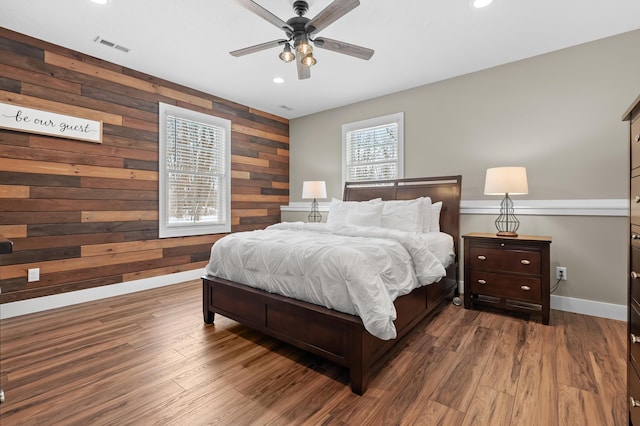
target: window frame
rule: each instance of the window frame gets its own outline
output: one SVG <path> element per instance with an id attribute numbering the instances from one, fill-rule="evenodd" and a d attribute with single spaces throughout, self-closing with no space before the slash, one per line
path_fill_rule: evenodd
<path id="1" fill-rule="evenodd" d="M 187 236 L 226 233 L 231 232 L 231 121 L 215 116 L 164 103 L 159 103 L 159 227 L 159 238 L 183 237 Z M 217 127 L 224 131 L 224 156 L 225 170 L 224 175 L 225 188 L 224 193 L 225 215 L 224 222 L 220 224 L 207 223 L 184 225 L 168 225 L 168 194 L 169 186 L 167 167 L 167 116 L 171 116 L 181 119 L 200 123 L 204 125 Z"/>
<path id="2" fill-rule="evenodd" d="M 396 123 L 398 127 L 398 135 L 397 150 L 398 154 L 397 163 L 397 175 L 394 179 L 399 179 L 404 178 L 404 112 L 396 113 L 372 118 L 344 124 L 342 126 L 342 184 L 343 188 L 348 176 L 347 153 L 347 137 L 348 133 L 359 130 Z M 374 180 L 368 178 L 362 180 Z"/>

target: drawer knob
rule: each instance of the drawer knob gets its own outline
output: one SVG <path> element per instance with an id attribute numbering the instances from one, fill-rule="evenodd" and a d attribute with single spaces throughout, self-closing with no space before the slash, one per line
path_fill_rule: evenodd
<path id="1" fill-rule="evenodd" d="M 640 276 L 637 272 L 633 271 L 631 271 L 630 275 L 632 279 L 638 279 Z"/>
<path id="2" fill-rule="evenodd" d="M 479 278 L 478 283 L 484 285 L 486 284 L 486 280 L 480 279 Z"/>
<path id="3" fill-rule="evenodd" d="M 640 234 L 633 233 L 631 234 L 631 238 L 632 240 L 636 240 L 640 239 Z"/>
<path id="4" fill-rule="evenodd" d="M 632 344 L 639 343 L 640 343 L 640 337 L 639 337 L 632 333 L 630 333 L 630 340 Z"/>
<path id="5" fill-rule="evenodd" d="M 630 396 L 630 406 L 633 407 L 639 407 L 640 405 L 640 400 L 634 398 Z"/>
<path id="6" fill-rule="evenodd" d="M 530 291 L 531 289 L 531 287 L 526 285 L 522 285 L 520 288 L 525 291 Z"/>
<path id="7" fill-rule="evenodd" d="M 523 259 L 522 261 L 521 259 L 521 264 L 526 265 L 530 265 L 531 262 L 529 260 Z"/>
<path id="8" fill-rule="evenodd" d="M 476 258 L 479 260 L 483 260 L 482 261 L 486 260 L 486 256 L 482 255 L 480 255 Z"/>
<path id="9" fill-rule="evenodd" d="M 637 141 L 635 142 L 640 142 L 640 133 L 638 135 L 637 133 L 635 140 Z"/>
<path id="10" fill-rule="evenodd" d="M 635 203 L 640 203 L 640 196 L 636 196 L 635 199 Z"/>

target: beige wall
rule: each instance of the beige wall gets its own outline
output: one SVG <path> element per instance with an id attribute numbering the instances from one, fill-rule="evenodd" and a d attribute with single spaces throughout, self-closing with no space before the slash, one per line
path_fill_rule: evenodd
<path id="1" fill-rule="evenodd" d="M 300 201 L 302 180 L 326 180 L 328 197 L 341 198 L 341 124 L 402 111 L 405 115 L 405 177 L 463 174 L 463 200 L 487 200 L 483 194 L 484 174 L 488 167 L 511 165 L 527 166 L 530 193 L 517 200 L 625 199 L 628 194 L 628 123 L 621 122 L 621 115 L 640 92 L 640 56 L 636 54 L 640 41 L 640 30 L 509 64 L 297 119 L 290 121 L 290 163 L 291 201 Z M 552 235 L 552 265 L 567 266 L 569 280 L 558 289 L 557 295 L 624 305 L 626 301 L 626 262 L 627 218 L 621 217 L 570 216 L 521 216 L 521 233 Z M 463 214 L 462 232 L 492 232 L 494 217 L 487 215 Z M 283 212 L 283 221 L 300 219 L 301 215 L 295 212 Z"/>

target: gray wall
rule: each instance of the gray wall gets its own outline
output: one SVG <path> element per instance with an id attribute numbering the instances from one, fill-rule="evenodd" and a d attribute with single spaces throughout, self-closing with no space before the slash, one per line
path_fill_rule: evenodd
<path id="1" fill-rule="evenodd" d="M 625 199 L 628 195 L 628 123 L 621 121 L 621 115 L 640 92 L 640 30 L 605 39 L 347 106 L 295 119 L 290 122 L 290 160 L 291 202 L 299 202 L 303 180 L 326 180 L 328 197 L 341 198 L 341 125 L 346 123 L 401 111 L 405 112 L 405 177 L 463 174 L 463 200 L 486 200 L 483 190 L 485 170 L 490 167 L 510 165 L 527 166 L 530 193 L 515 200 L 534 200 Z M 594 216 L 527 216 L 519 216 L 521 223 L 520 234 L 552 235 L 552 265 L 567 266 L 569 279 L 556 291 L 558 295 L 622 305 L 626 304 L 626 267 L 627 218 Z M 494 232 L 492 215 L 463 214 L 461 224 L 463 232 Z M 284 211 L 282 220 L 300 220 L 302 214 Z"/>

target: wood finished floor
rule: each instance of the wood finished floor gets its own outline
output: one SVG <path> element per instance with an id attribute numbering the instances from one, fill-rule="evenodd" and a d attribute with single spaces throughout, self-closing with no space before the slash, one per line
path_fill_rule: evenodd
<path id="1" fill-rule="evenodd" d="M 550 326 L 541 325 L 540 320 L 447 305 L 428 321 L 424 321 L 375 367 L 367 393 L 360 397 L 349 391 L 347 370 L 253 331 L 218 315 L 215 324 L 207 327 L 202 321 L 200 281 L 191 282 L 0 321 L 0 377 L 7 400 L 0 405 L 0 425 L 147 425 L 262 424 L 361 425 L 368 424 L 441 425 L 627 425 L 626 404 L 626 323 L 552 310 Z"/>

